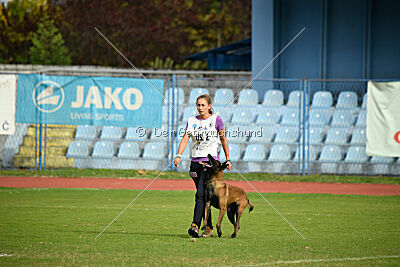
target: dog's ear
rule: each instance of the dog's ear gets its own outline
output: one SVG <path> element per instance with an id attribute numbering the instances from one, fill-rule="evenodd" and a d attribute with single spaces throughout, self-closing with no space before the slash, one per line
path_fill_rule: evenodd
<path id="1" fill-rule="evenodd" d="M 212 154 L 208 154 L 208 158 L 210 162 L 211 165 L 213 166 L 217 166 L 217 161 L 210 155 Z"/>

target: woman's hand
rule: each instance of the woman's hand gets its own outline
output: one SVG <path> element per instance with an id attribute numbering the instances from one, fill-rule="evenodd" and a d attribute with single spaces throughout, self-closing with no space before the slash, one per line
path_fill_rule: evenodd
<path id="1" fill-rule="evenodd" d="M 179 165 L 181 161 L 181 158 L 180 157 L 176 157 L 174 160 L 174 164 L 178 169 L 179 167 Z"/>
<path id="2" fill-rule="evenodd" d="M 231 161 L 229 160 L 227 161 L 228 167 L 227 165 L 227 170 L 231 170 L 232 166 Z"/>

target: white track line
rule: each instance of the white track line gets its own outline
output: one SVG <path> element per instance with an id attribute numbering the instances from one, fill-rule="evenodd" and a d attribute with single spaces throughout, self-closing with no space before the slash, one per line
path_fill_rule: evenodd
<path id="1" fill-rule="evenodd" d="M 383 255 L 385 256 L 380 256 L 360 257 L 350 257 L 342 258 L 322 259 L 308 259 L 300 260 L 284 261 L 268 262 L 255 264 L 243 265 L 240 266 L 260 266 L 271 265 L 275 265 L 286 264 L 284 265 L 293 264 L 297 264 L 318 263 L 323 263 L 349 261 L 359 261 L 370 260 L 391 259 L 400 258 L 400 255 Z"/>

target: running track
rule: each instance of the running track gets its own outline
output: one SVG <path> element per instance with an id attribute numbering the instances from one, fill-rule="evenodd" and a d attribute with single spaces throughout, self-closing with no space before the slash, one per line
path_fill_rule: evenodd
<path id="1" fill-rule="evenodd" d="M 22 177 L 0 176 L 0 187 L 29 188 L 85 188 L 108 189 L 144 189 L 153 179 L 133 179 L 111 178 L 59 178 L 37 177 Z M 368 184 L 350 184 L 328 183 L 285 182 L 273 182 L 251 181 L 251 183 L 259 192 L 270 193 L 314 193 L 337 194 L 381 195 L 400 195 L 400 185 Z M 191 179 L 180 180 L 168 179 L 157 179 L 148 188 L 148 190 L 196 190 Z M 229 184 L 241 187 L 247 192 L 256 192 L 246 181 L 225 181 Z"/>

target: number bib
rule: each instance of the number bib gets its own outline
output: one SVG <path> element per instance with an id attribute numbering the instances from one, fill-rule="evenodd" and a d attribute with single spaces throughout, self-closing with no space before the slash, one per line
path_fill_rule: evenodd
<path id="1" fill-rule="evenodd" d="M 219 143 L 219 139 L 218 132 L 216 128 L 216 123 L 217 115 L 212 115 L 206 120 L 200 120 L 195 117 L 190 117 L 188 121 L 187 133 L 192 139 L 193 143 L 191 153 L 193 158 L 202 157 L 207 157 L 208 153 L 215 157 L 219 156 L 218 155 Z"/>

